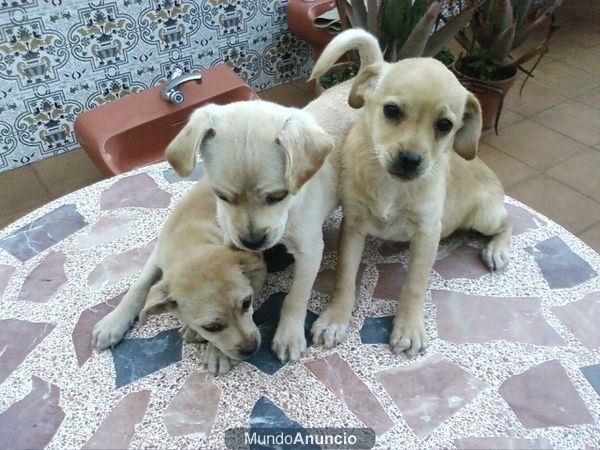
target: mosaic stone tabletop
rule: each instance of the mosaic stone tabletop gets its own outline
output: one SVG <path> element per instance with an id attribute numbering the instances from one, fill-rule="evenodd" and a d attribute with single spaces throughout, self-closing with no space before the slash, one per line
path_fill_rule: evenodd
<path id="1" fill-rule="evenodd" d="M 479 258 L 484 239 L 471 233 L 457 234 L 441 243 L 425 302 L 426 330 L 432 341 L 426 353 L 414 359 L 393 355 L 387 345 L 395 302 L 407 268 L 407 245 L 367 239 L 358 281 L 358 300 L 346 340 L 334 350 L 310 347 L 298 363 L 280 364 L 268 349 L 281 305 L 294 271 L 290 255 L 277 248 L 268 255 L 270 273 L 253 315 L 264 336 L 260 352 L 223 377 L 213 378 L 201 366 L 202 345 L 182 342 L 174 316 L 154 316 L 144 327 L 136 323 L 123 342 L 112 350 L 93 352 L 90 341 L 93 326 L 119 303 L 151 252 L 161 225 L 176 202 L 191 186 L 190 180 L 181 181 L 165 163 L 103 181 L 54 201 L 6 228 L 0 235 L 0 448 L 224 448 L 224 431 L 231 427 L 370 427 L 376 434 L 376 448 L 600 448 L 600 255 L 552 221 L 510 198 L 505 200 L 515 222 L 510 265 L 501 273 L 490 273 Z M 335 212 L 325 225 L 325 254 L 309 305 L 307 331 L 332 293 L 340 212 Z M 202 176 L 199 169 L 191 179 Z"/>

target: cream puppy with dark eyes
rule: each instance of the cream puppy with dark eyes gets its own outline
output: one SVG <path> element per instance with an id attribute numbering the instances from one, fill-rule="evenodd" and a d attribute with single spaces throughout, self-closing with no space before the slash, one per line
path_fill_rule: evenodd
<path id="1" fill-rule="evenodd" d="M 206 177 L 195 185 L 178 203 L 164 225 L 155 248 L 138 279 L 131 287 L 118 306 L 97 324 L 93 333 L 93 344 L 98 350 L 117 345 L 138 315 L 142 324 L 149 315 L 169 312 L 176 316 L 183 324 L 182 330 L 185 341 L 208 341 L 203 357 L 206 366 L 210 373 L 217 375 L 226 373 L 236 361 L 249 358 L 260 346 L 260 334 L 252 319 L 252 301 L 261 288 L 266 276 L 266 267 L 260 253 L 251 253 L 232 248 L 223 244 L 224 235 L 216 220 L 216 199 Z"/>
<path id="2" fill-rule="evenodd" d="M 205 172 L 218 199 L 217 214 L 228 241 L 243 250 L 262 251 L 281 242 L 295 258 L 295 272 L 292 284 L 283 305 L 278 325 L 273 340 L 272 349 L 280 360 L 298 360 L 306 347 L 304 325 L 307 307 L 313 284 L 319 270 L 323 250 L 322 225 L 333 209 L 338 206 L 337 162 L 331 151 L 340 144 L 358 115 L 345 103 L 349 90 L 349 84 L 330 90 L 301 110 L 263 101 L 239 102 L 221 106 L 211 105 L 200 108 L 193 113 L 186 126 L 167 148 L 166 157 L 180 175 L 186 176 L 194 169 L 198 151 L 202 157 Z"/>
<path id="3" fill-rule="evenodd" d="M 376 38 L 362 30 L 349 30 L 339 35 L 325 48 L 313 71 L 312 78 L 318 78 L 347 51 L 358 48 L 375 63 L 362 68 L 353 80 L 348 102 L 352 107 L 361 109 L 359 120 L 349 134 L 341 151 L 340 189 L 343 210 L 335 291 L 329 306 L 314 324 L 312 331 L 314 341 L 329 347 L 338 344 L 345 336 L 355 299 L 355 280 L 367 234 L 383 239 L 410 242 L 408 274 L 399 294 L 396 315 L 390 340 L 391 350 L 412 356 L 424 349 L 427 341 L 423 317 L 423 305 L 429 278 L 435 259 L 439 240 L 459 229 L 474 229 L 492 238 L 482 251 L 482 258 L 491 270 L 501 270 L 508 262 L 508 247 L 512 229 L 511 221 L 503 204 L 504 194 L 498 178 L 476 155 L 481 131 L 481 110 L 477 98 L 463 87 L 452 73 L 440 62 L 431 58 L 408 59 L 392 64 L 384 62 Z"/>

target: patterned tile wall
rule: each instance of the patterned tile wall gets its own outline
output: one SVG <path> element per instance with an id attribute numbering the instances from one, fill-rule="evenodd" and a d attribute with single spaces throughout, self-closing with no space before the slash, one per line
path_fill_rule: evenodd
<path id="1" fill-rule="evenodd" d="M 289 33 L 285 17 L 286 0 L 130 0 L 81 2 L 77 0 L 0 0 L 0 172 L 71 150 L 78 147 L 73 130 L 73 121 L 82 111 L 164 82 L 176 66 L 184 70 L 207 68 L 223 62 L 227 63 L 257 91 L 308 75 L 312 61 L 310 47 Z"/>

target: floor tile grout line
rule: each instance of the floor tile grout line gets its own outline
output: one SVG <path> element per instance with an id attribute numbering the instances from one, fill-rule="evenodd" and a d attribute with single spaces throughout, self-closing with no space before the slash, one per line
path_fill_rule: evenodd
<path id="1" fill-rule="evenodd" d="M 587 227 L 575 235 L 578 237 L 580 237 L 580 235 L 597 226 L 600 225 L 600 220 L 596 222 Z"/>

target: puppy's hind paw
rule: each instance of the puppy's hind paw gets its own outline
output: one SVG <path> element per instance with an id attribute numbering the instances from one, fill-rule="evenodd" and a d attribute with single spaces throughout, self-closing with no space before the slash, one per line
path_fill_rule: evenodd
<path id="1" fill-rule="evenodd" d="M 482 258 L 491 271 L 496 271 L 501 270 L 507 266 L 510 259 L 506 246 L 495 243 L 492 239 L 488 244 L 482 251 Z"/>
<path id="2" fill-rule="evenodd" d="M 302 353 L 306 348 L 306 340 L 303 327 L 289 326 L 280 323 L 277 329 L 272 342 L 272 350 L 281 362 L 292 361 L 298 361 L 300 358 Z"/>
<path id="3" fill-rule="evenodd" d="M 393 353 L 397 354 L 404 352 L 409 358 L 425 351 L 428 345 L 428 341 L 422 318 L 410 320 L 408 320 L 397 317 L 394 323 L 393 330 L 390 339 L 390 347 Z"/>
<path id="4" fill-rule="evenodd" d="M 237 361 L 232 359 L 227 356 L 211 343 L 208 343 L 202 356 L 203 363 L 206 369 L 211 375 L 216 376 L 223 375 L 230 371 L 237 363 Z"/>
<path id="5" fill-rule="evenodd" d="M 326 310 L 314 323 L 311 330 L 312 340 L 315 345 L 321 345 L 326 348 L 332 348 L 336 346 L 344 340 L 348 327 L 348 321 L 342 319 L 341 321 L 338 315 L 330 310 Z"/>

